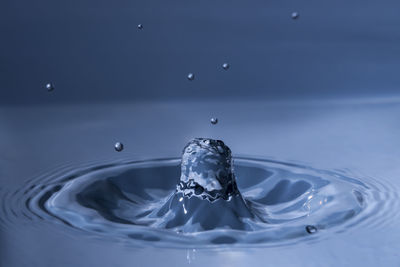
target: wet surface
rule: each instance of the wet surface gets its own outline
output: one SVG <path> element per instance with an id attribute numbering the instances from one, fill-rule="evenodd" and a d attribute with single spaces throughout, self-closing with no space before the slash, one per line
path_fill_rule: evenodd
<path id="1" fill-rule="evenodd" d="M 395 102 L 381 102 L 373 100 L 361 102 L 313 103 L 201 103 L 181 104 L 173 103 L 118 105 L 1 108 L 0 119 L 5 127 L 0 132 L 2 150 L 8 152 L 1 157 L 0 180 L 1 211 L 0 226 L 3 242 L 7 243 L 2 252 L 1 263 L 5 266 L 45 266 L 49 264 L 61 266 L 84 266 L 96 264 L 100 266 L 131 266 L 133 262 L 145 266 L 153 266 L 162 261 L 166 266 L 207 264 L 211 266 L 251 264 L 258 267 L 267 261 L 272 264 L 321 266 L 328 261 L 345 264 L 363 262 L 371 267 L 379 263 L 392 266 L 398 262 L 398 213 L 399 161 L 398 120 L 396 114 L 400 114 L 400 105 Z M 209 236 L 210 231 L 197 229 L 195 234 L 173 232 L 174 228 L 151 225 L 138 226 L 134 224 L 134 209 L 129 210 L 133 201 L 140 203 L 168 197 L 174 191 L 179 175 L 179 156 L 185 143 L 195 136 L 205 136 L 223 140 L 232 148 L 238 187 L 244 198 L 260 204 L 267 210 L 268 226 L 280 228 L 294 223 L 303 236 L 287 238 L 285 243 L 279 233 L 255 244 L 245 243 L 253 231 L 245 230 L 234 234 L 229 229 Z M 79 196 L 71 205 L 60 205 L 62 197 Z M 114 149 L 115 140 L 123 140 L 125 149 L 118 154 Z M 215 113 L 222 122 L 212 126 L 208 119 Z M 152 183 L 143 177 L 157 177 L 158 183 Z M 181 242 L 186 236 L 194 246 Z M 151 159 L 160 158 L 174 158 L 160 162 Z M 126 232 L 120 231 L 123 224 L 130 229 Z M 341 213 L 335 213 L 332 207 L 336 207 Z M 129 177 L 137 177 L 134 184 Z M 136 227 L 144 227 L 139 232 Z"/>
<path id="2" fill-rule="evenodd" d="M 363 182 L 334 172 L 315 170 L 309 167 L 275 161 L 244 158 L 237 158 L 235 166 L 237 172 L 240 191 L 226 199 L 222 197 L 210 200 L 199 195 L 185 194 L 180 190 L 175 190 L 179 175 L 179 159 L 171 159 L 89 166 L 67 176 L 53 177 L 46 177 L 44 181 L 38 179 L 26 186 L 22 194 L 15 194 L 16 202 L 25 203 L 24 210 L 33 217 L 45 218 L 49 221 L 58 220 L 68 226 L 88 232 L 110 241 L 118 239 L 129 241 L 136 246 L 175 247 L 181 248 L 194 247 L 210 247 L 214 244 L 234 244 L 243 247 L 294 245 L 318 229 L 327 231 L 342 232 L 351 227 L 385 219 L 391 212 L 384 209 L 383 201 L 393 201 L 384 195 L 390 194 L 390 189 L 374 180 L 369 179 Z M 58 185 L 46 186 L 46 180 Z"/>

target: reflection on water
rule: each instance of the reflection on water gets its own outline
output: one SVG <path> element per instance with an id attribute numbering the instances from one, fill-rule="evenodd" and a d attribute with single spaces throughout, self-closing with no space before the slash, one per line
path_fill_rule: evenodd
<path id="1" fill-rule="evenodd" d="M 263 261 L 290 267 L 294 260 L 305 266 L 311 259 L 323 267 L 326 260 L 356 263 L 367 255 L 380 254 L 387 266 L 396 261 L 398 208 L 398 145 L 398 121 L 395 115 L 400 113 L 399 105 L 391 102 L 383 104 L 371 102 L 309 104 L 215 103 L 200 103 L 180 104 L 175 103 L 49 107 L 13 108 L 2 108 L 1 119 L 7 130 L 0 129 L 0 145 L 6 153 L 0 158 L 0 197 L 0 225 L 3 236 L 12 248 L 2 260 L 7 262 L 4 266 L 42 266 L 51 261 L 57 266 L 68 266 L 67 262 L 79 266 L 83 260 L 75 256 L 84 251 L 87 265 L 109 266 L 115 261 L 125 267 L 138 260 L 145 266 L 156 266 L 161 260 L 167 266 L 187 264 L 187 250 L 196 249 L 196 258 L 189 264 L 198 265 L 213 261 L 218 267 L 229 262 L 233 265 L 258 264 Z M 251 225 L 247 222 L 214 231 L 206 223 L 220 223 L 198 216 L 191 208 L 192 204 L 176 199 L 176 213 L 196 219 L 199 223 L 182 219 L 180 224 L 167 225 L 169 214 L 163 213 L 160 220 L 151 215 L 162 201 L 168 202 L 180 177 L 180 159 L 150 160 L 158 156 L 178 156 L 183 145 L 194 136 L 208 136 L 226 141 L 234 153 L 236 182 L 249 210 L 259 218 L 265 218 L 252 228 L 233 229 L 239 225 Z M 210 110 L 224 122 L 216 128 L 206 118 L 211 118 Z M 126 148 L 117 154 L 113 146 L 115 141 L 122 141 Z M 127 119 L 127 114 L 146 114 L 146 116 L 131 116 Z M 252 157 L 239 157 L 240 154 L 259 155 Z M 370 264 L 378 263 L 371 255 Z M 131 247 L 148 247 L 142 251 Z M 55 249 L 55 244 L 63 244 L 59 249 Z"/>
<path id="2" fill-rule="evenodd" d="M 173 159 L 107 164 L 103 165 L 95 164 L 63 174 L 58 172 L 56 176 L 49 175 L 33 181 L 22 191 L 14 196 L 17 202 L 25 203 L 24 211 L 32 217 L 38 217 L 48 221 L 61 221 L 66 225 L 109 240 L 123 239 L 137 246 L 178 247 L 209 247 L 214 245 L 261 246 L 292 245 L 312 234 L 314 239 L 322 238 L 327 231 L 343 231 L 357 225 L 384 219 L 389 213 L 381 204 L 388 188 L 374 180 L 366 179 L 361 181 L 336 172 L 317 170 L 304 166 L 270 160 L 235 158 L 235 166 L 238 187 L 245 201 L 245 205 L 240 197 L 233 197 L 229 200 L 219 199 L 212 202 L 196 197 L 189 198 L 175 190 L 180 174 L 180 159 Z"/>

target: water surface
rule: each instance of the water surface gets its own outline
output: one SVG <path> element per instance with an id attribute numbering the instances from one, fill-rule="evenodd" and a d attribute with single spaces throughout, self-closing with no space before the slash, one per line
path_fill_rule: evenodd
<path id="1" fill-rule="evenodd" d="M 339 264 L 352 264 L 397 266 L 398 258 L 400 231 L 398 227 L 398 201 L 397 190 L 399 183 L 397 178 L 400 173 L 398 127 L 399 104 L 395 101 L 372 100 L 363 101 L 300 103 L 186 103 L 148 103 L 138 104 L 25 107 L 1 108 L 0 148 L 7 152 L 0 158 L 1 204 L 2 266 L 45 266 L 49 264 L 60 266 L 114 265 L 119 266 L 153 266 L 163 262 L 165 266 L 190 265 L 201 266 L 247 265 L 262 266 L 267 262 L 276 265 L 296 266 L 300 264 L 308 266 L 324 266 L 327 261 Z M 138 235 L 131 238 L 107 238 L 108 233 L 98 233 L 93 229 L 87 228 L 87 222 L 79 221 L 87 229 L 76 229 L 66 224 L 65 218 L 55 218 L 43 212 L 34 217 L 25 204 L 41 202 L 31 199 L 27 202 L 20 201 L 49 191 L 48 198 L 61 190 L 58 178 L 69 177 L 79 179 L 85 175 L 78 170 L 93 166 L 105 166 L 112 169 L 117 164 L 160 158 L 178 158 L 186 141 L 197 136 L 205 136 L 223 140 L 231 147 L 238 164 L 244 167 L 250 162 L 240 158 L 257 158 L 309 167 L 322 173 L 313 173 L 314 177 L 324 178 L 324 172 L 336 173 L 360 182 L 355 186 L 362 195 L 375 185 L 371 198 L 379 200 L 380 208 L 375 214 L 352 225 L 341 224 L 306 235 L 290 245 L 277 242 L 273 245 L 245 247 L 229 243 L 226 239 L 216 247 L 205 247 L 198 243 L 194 246 L 153 246 L 158 240 L 146 240 L 147 246 L 137 246 Z M 279 198 L 266 194 L 263 201 L 271 205 L 279 205 Z M 360 194 L 353 192 L 351 201 L 362 208 L 363 198 Z M 250 197 L 240 179 L 242 171 L 238 170 L 238 185 L 244 190 L 242 195 Z M 124 150 L 119 153 L 114 150 L 115 141 L 124 143 Z M 216 114 L 221 122 L 213 126 L 208 119 Z M 277 188 L 287 188 L 284 180 Z M 180 164 L 178 159 L 170 164 Z M 122 183 L 123 178 L 113 180 Z M 270 186 L 279 185 L 279 180 Z M 354 219 L 362 217 L 360 212 Z M 275 170 L 270 164 L 268 170 Z"/>

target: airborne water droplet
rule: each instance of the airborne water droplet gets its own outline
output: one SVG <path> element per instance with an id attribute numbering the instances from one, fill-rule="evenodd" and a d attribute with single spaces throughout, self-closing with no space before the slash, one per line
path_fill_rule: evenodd
<path id="1" fill-rule="evenodd" d="M 117 152 L 121 152 L 122 151 L 124 147 L 122 143 L 118 142 L 114 145 L 114 147 Z"/>
<path id="2" fill-rule="evenodd" d="M 211 118 L 210 122 L 212 122 L 210 123 L 214 125 L 218 123 L 218 118 Z"/>
<path id="3" fill-rule="evenodd" d="M 143 29 L 143 25 L 142 24 L 138 24 L 137 28 L 139 29 Z"/>
<path id="4" fill-rule="evenodd" d="M 190 81 L 194 80 L 194 74 L 193 73 L 189 73 L 187 76 L 188 80 L 192 80 Z"/>
<path id="5" fill-rule="evenodd" d="M 306 231 L 310 234 L 313 234 L 317 232 L 317 228 L 315 226 L 311 225 L 307 225 L 306 227 Z"/>
<path id="6" fill-rule="evenodd" d="M 222 69 L 228 70 L 230 66 L 228 63 L 223 63 L 222 67 L 224 68 Z"/>
<path id="7" fill-rule="evenodd" d="M 47 83 L 46 86 L 46 88 L 49 92 L 54 90 L 54 88 L 53 84 L 49 83 Z"/>
<path id="8" fill-rule="evenodd" d="M 298 19 L 299 17 L 299 13 L 297 12 L 293 12 L 291 16 L 293 20 L 294 19 Z"/>

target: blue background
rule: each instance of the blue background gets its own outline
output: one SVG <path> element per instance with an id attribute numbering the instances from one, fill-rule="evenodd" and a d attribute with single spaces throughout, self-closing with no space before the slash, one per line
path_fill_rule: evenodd
<path id="1" fill-rule="evenodd" d="M 318 0 L 296 1 L 292 0 L 210 1 L 155 0 L 137 1 L 118 0 L 112 1 L 94 1 L 82 0 L 60 1 L 43 0 L 33 1 L 21 0 L 17 1 L 0 0 L 0 104 L 36 103 L 132 101 L 170 99 L 260 99 L 264 100 L 280 98 L 388 95 L 397 93 L 400 77 L 400 30 L 399 1 L 351 0 L 322 1 Z M 47 82 L 53 82 L 58 92 L 50 96 L 44 87 Z M 189 72 L 195 73 L 196 79 L 192 83 L 185 78 Z M 300 13 L 299 20 L 291 20 L 291 14 L 294 10 Z M 224 71 L 221 66 L 225 61 L 231 64 L 229 71 Z M 145 26 L 143 30 L 136 29 L 139 22 Z"/>

